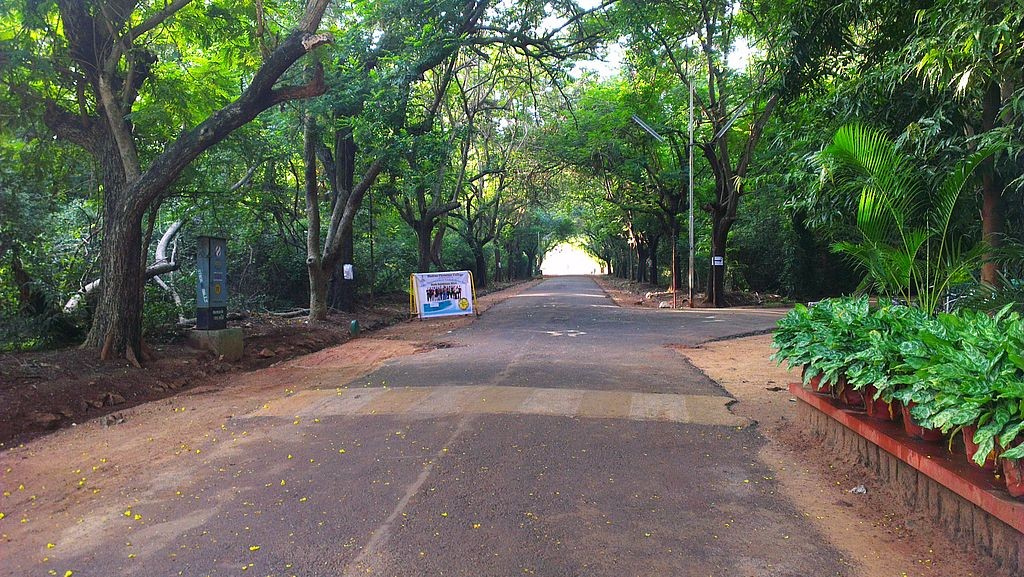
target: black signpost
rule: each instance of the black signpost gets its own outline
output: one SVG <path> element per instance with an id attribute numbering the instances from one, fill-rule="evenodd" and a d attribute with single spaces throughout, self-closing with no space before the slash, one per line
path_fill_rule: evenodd
<path id="1" fill-rule="evenodd" d="M 201 235 L 198 239 L 197 262 L 197 330 L 218 330 L 226 328 L 228 292 L 226 282 L 227 270 L 226 239 Z"/>

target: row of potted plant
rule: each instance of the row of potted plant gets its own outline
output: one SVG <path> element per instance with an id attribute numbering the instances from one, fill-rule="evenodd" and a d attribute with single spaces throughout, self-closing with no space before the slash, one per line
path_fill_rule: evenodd
<path id="1" fill-rule="evenodd" d="M 1015 496 L 1024 496 L 1024 319 L 1007 308 L 993 315 L 966 310 L 932 316 L 914 307 L 891 305 L 872 307 L 866 297 L 828 299 L 809 307 L 798 305 L 778 323 L 774 336 L 774 360 L 804 367 L 804 384 L 819 392 L 829 392 L 852 406 L 862 402 L 871 416 L 896 419 L 901 413 L 907 433 L 930 441 L 962 432 L 970 458 L 980 466 L 995 469 L 1000 458 L 1009 490 Z"/>

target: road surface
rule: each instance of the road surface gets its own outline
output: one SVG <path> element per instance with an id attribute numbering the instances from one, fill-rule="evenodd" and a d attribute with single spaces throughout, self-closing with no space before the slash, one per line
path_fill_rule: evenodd
<path id="1" fill-rule="evenodd" d="M 258 410 L 211 425 L 205 442 L 182 446 L 183 458 L 145 473 L 145 481 L 59 529 L 51 549 L 20 549 L 17 540 L 0 543 L 0 575 L 145 576 L 521 576 L 817 577 L 849 574 L 841 556 L 777 487 L 770 470 L 755 458 L 763 441 L 754 424 L 729 412 L 727 394 L 670 348 L 769 329 L 780 315 L 770 311 L 673 311 L 618 308 L 589 277 L 552 278 L 491 309 L 469 327 L 449 333 L 431 352 L 394 359 L 361 379 L 293 393 Z"/>

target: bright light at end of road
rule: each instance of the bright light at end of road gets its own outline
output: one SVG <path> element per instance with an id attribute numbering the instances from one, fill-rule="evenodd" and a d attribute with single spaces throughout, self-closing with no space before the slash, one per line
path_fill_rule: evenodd
<path id="1" fill-rule="evenodd" d="M 556 246 L 545 255 L 542 266 L 542 271 L 545 276 L 588 275 L 594 275 L 603 273 L 602 264 L 581 248 L 568 243 L 563 243 Z"/>

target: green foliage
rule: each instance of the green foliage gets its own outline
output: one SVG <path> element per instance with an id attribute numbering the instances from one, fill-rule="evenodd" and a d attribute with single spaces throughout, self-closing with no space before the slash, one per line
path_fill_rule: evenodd
<path id="1" fill-rule="evenodd" d="M 1021 333 L 1021 317 L 1005 308 L 994 315 L 965 310 L 954 314 L 941 314 L 918 331 L 914 346 L 905 346 L 903 364 L 911 372 L 901 379 L 896 398 L 905 403 L 917 403 L 911 411 L 920 424 L 947 432 L 971 425 L 979 427 L 975 439 L 980 448 L 975 458 L 980 464 L 995 448 L 996 442 L 1005 439 L 1005 448 L 1024 427 L 1024 368 L 1018 347 L 1020 341 L 1007 336 Z"/>
<path id="2" fill-rule="evenodd" d="M 963 290 L 955 302 L 955 307 L 980 311 L 990 313 L 994 313 L 1005 307 L 1009 307 L 1016 312 L 1024 314 L 1024 279 L 1018 278 L 1011 278 L 1000 272 L 1000 281 L 998 287 L 982 283 L 972 283 L 963 287 Z"/>
<path id="3" fill-rule="evenodd" d="M 822 372 L 830 383 L 843 374 L 855 389 L 875 386 L 878 398 L 912 404 L 911 414 L 919 425 L 949 434 L 970 425 L 978 428 L 973 440 L 980 446 L 974 458 L 981 465 L 994 450 L 1006 458 L 1024 458 L 1024 448 L 1012 444 L 1024 429 L 1024 321 L 1020 314 L 1005 308 L 993 315 L 967 310 L 932 317 L 915 308 L 896 305 L 869 310 L 866 298 L 825 300 L 810 308 L 799 305 L 779 322 L 773 343 L 777 350 L 772 359 L 806 367 L 805 379 Z"/>
<path id="4" fill-rule="evenodd" d="M 160 335 L 175 326 L 179 318 L 179 314 L 184 312 L 179 310 L 167 292 L 153 284 L 147 284 L 145 288 L 145 309 L 143 317 L 144 321 L 143 329 L 145 334 L 149 336 Z"/>
<path id="5" fill-rule="evenodd" d="M 804 381 L 821 374 L 823 383 L 838 383 L 849 365 L 848 359 L 862 348 L 867 327 L 874 323 L 866 296 L 854 299 L 828 299 L 809 307 L 799 304 L 787 316 L 780 320 L 773 339 L 773 345 L 777 350 L 771 357 L 779 363 L 785 361 L 791 366 L 805 366 Z"/>
<path id="6" fill-rule="evenodd" d="M 888 297 L 914 303 L 928 313 L 936 311 L 942 297 L 952 285 L 969 280 L 971 272 L 980 266 L 986 248 L 978 242 L 966 248 L 963 234 L 955 228 L 954 214 L 961 205 L 975 168 L 992 153 L 988 150 L 975 153 L 934 184 L 926 182 L 909 157 L 898 150 L 894 142 L 882 132 L 859 125 L 848 125 L 838 130 L 831 145 L 819 154 L 824 182 L 836 185 L 837 194 L 858 194 L 857 224 L 858 240 L 837 242 L 833 249 L 848 255 L 867 272 L 862 289 L 873 289 Z"/>
<path id="7" fill-rule="evenodd" d="M 931 319 L 919 309 L 900 305 L 886 305 L 873 311 L 864 324 L 858 328 L 857 347 L 847 358 L 845 372 L 848 382 L 858 391 L 870 385 L 876 389 L 875 397 L 890 403 L 894 397 L 899 380 L 907 375 L 908 370 L 903 363 L 905 347 L 910 347 L 913 340 L 921 329 Z"/>

